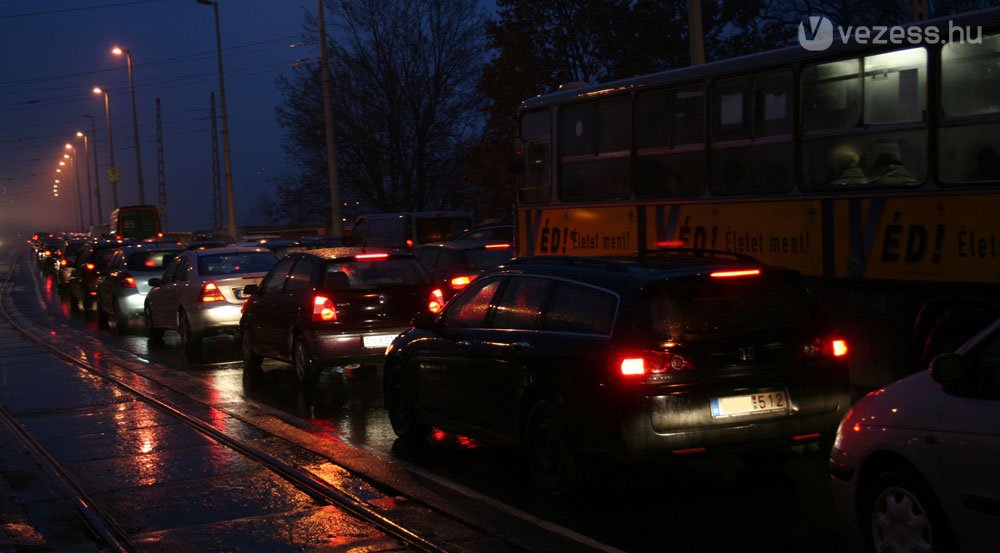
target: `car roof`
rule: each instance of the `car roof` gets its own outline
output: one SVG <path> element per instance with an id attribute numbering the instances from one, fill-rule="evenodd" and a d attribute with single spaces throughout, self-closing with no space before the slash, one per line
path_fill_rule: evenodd
<path id="1" fill-rule="evenodd" d="M 493 239 L 488 240 L 482 239 L 476 240 L 452 240 L 434 243 L 420 245 L 415 248 L 425 249 L 434 247 L 439 248 L 447 248 L 463 250 L 472 250 L 483 249 L 487 246 L 499 247 L 504 246 L 513 248 L 513 244 L 506 241 Z"/>
<path id="2" fill-rule="evenodd" d="M 325 260 L 346 259 L 350 259 L 360 255 L 373 255 L 386 254 L 393 258 L 413 258 L 412 253 L 405 251 L 389 249 L 378 249 L 359 247 L 331 247 L 329 248 L 322 248 L 292 251 L 287 255 L 306 255 L 320 258 Z"/>
<path id="3" fill-rule="evenodd" d="M 199 257 L 205 255 L 215 255 L 237 253 L 249 253 L 254 252 L 274 254 L 266 248 L 260 247 L 226 246 L 228 247 L 217 248 L 213 248 L 202 250 L 186 250 L 185 253 Z"/>
<path id="4" fill-rule="evenodd" d="M 181 251 L 184 250 L 184 246 L 173 243 L 157 242 L 159 243 L 151 243 L 131 244 L 124 247 L 123 250 L 129 253 L 140 251 L 148 251 L 171 250 Z"/>

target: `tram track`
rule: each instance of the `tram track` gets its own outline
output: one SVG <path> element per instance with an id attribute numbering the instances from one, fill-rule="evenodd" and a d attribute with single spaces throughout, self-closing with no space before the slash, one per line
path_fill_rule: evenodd
<path id="1" fill-rule="evenodd" d="M 82 369 L 125 391 L 142 403 L 152 406 L 199 434 L 240 454 L 270 472 L 319 503 L 335 507 L 396 540 L 404 547 L 426 552 L 444 552 L 449 550 L 445 545 L 423 537 L 416 531 L 387 517 L 365 502 L 338 489 L 313 474 L 284 462 L 261 449 L 216 429 L 207 423 L 128 383 L 98 367 L 46 342 L 22 326 L 10 312 L 4 300 L 17 269 L 17 262 L 21 256 L 19 251 L 12 255 L 8 272 L 0 288 L 0 315 L 17 333 L 60 360 Z M 132 551 L 136 549 L 126 532 L 88 495 L 88 491 L 30 435 L 14 414 L 4 407 L 0 411 L 0 421 L 18 436 L 20 442 L 31 451 L 40 465 L 45 467 L 50 476 L 62 483 L 63 490 L 71 499 L 81 517 L 109 551 Z"/>

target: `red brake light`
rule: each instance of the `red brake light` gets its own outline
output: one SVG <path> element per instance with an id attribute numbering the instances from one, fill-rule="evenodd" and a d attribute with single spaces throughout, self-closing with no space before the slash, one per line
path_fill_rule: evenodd
<path id="1" fill-rule="evenodd" d="M 740 270 L 730 271 L 714 272 L 710 274 L 711 277 L 716 278 L 727 278 L 749 276 L 756 276 L 760 274 L 760 269 L 752 269 L 750 270 Z"/>
<path id="2" fill-rule="evenodd" d="M 435 314 L 440 312 L 444 305 L 444 299 L 442 291 L 440 289 L 436 289 L 431 292 L 428 302 L 428 309 L 431 313 Z"/>
<path id="3" fill-rule="evenodd" d="M 32 237 L 33 242 L 34 241 L 37 241 L 39 237 L 39 235 L 38 234 L 34 234 Z"/>
<path id="4" fill-rule="evenodd" d="M 456 289 L 460 289 L 466 286 L 471 283 L 471 278 L 467 276 L 461 276 L 450 279 L 450 285 Z"/>
<path id="5" fill-rule="evenodd" d="M 670 351 L 644 350 L 625 354 L 618 357 L 616 363 L 618 372 L 623 376 L 630 377 L 645 377 L 644 382 L 652 382 L 666 380 L 668 373 L 673 372 L 690 370 L 694 368 L 693 364 L 685 357 L 677 353 Z"/>
<path id="6" fill-rule="evenodd" d="M 201 301 L 206 303 L 211 302 L 226 301 L 224 296 L 218 288 L 216 284 L 212 282 L 207 282 L 202 289 Z"/>
<path id="7" fill-rule="evenodd" d="M 49 250 L 44 250 L 43 253 L 44 256 L 49 256 L 53 253 Z"/>
<path id="8" fill-rule="evenodd" d="M 312 320 L 315 322 L 321 322 L 334 321 L 338 320 L 336 309 L 331 299 L 324 296 L 318 295 L 314 297 L 313 304 Z"/>
<path id="9" fill-rule="evenodd" d="M 355 260 L 359 261 L 372 260 L 383 260 L 388 258 L 390 254 L 384 253 L 379 254 L 360 254 L 355 256 Z"/>
<path id="10" fill-rule="evenodd" d="M 489 244 L 485 246 L 485 249 L 495 249 L 509 248 L 513 247 L 509 244 Z"/>
<path id="11" fill-rule="evenodd" d="M 845 357 L 848 353 L 848 345 L 845 339 L 837 338 L 828 338 L 826 339 L 817 339 L 810 343 L 804 346 L 803 350 L 806 358 L 834 357 L 838 358 Z"/>
<path id="12" fill-rule="evenodd" d="M 147 259 L 143 264 L 147 267 L 156 267 L 156 263 L 155 260 L 151 259 Z"/>
<path id="13" fill-rule="evenodd" d="M 407 239 L 406 242 L 406 246 L 410 248 L 414 247 L 414 243 L 412 239 Z"/>
<path id="14" fill-rule="evenodd" d="M 95 265 L 92 263 L 87 263 L 86 262 L 85 267 L 87 270 L 93 270 L 95 269 Z"/>
<path id="15" fill-rule="evenodd" d="M 122 280 L 124 281 L 123 287 L 126 288 L 136 288 L 136 284 L 134 278 L 132 277 L 126 277 Z"/>

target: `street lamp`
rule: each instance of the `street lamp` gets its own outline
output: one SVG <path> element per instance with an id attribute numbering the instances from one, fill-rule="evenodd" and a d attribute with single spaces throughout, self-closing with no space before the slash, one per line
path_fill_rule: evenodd
<path id="1" fill-rule="evenodd" d="M 101 224 L 103 220 L 103 213 L 101 201 L 100 186 L 99 169 L 97 149 L 97 143 L 96 124 L 94 116 L 84 114 L 84 118 L 90 119 L 92 126 L 92 131 L 90 136 L 94 138 L 93 151 L 95 186 L 93 193 L 97 204 L 97 223 Z"/>
<path id="2" fill-rule="evenodd" d="M 89 218 L 90 226 L 94 226 L 92 184 L 89 162 L 89 142 L 88 135 L 82 131 L 77 131 L 76 136 L 83 139 L 85 148 L 84 158 L 85 160 L 85 172 L 87 179 L 88 216 Z"/>
<path id="3" fill-rule="evenodd" d="M 119 173 L 118 169 L 115 165 L 113 140 L 112 131 L 110 110 L 109 95 L 107 90 L 100 87 L 95 87 L 92 92 L 96 95 L 103 95 L 105 100 L 107 126 L 109 137 L 109 148 L 110 166 L 108 170 L 108 178 L 112 191 L 113 209 L 118 209 L 117 184 L 119 180 Z"/>
<path id="4" fill-rule="evenodd" d="M 231 161 L 228 127 L 227 106 L 224 83 L 223 64 L 221 50 L 221 37 L 218 2 L 211 0 L 195 0 L 200 4 L 210 5 L 213 7 L 215 22 L 217 54 L 221 110 L 223 147 L 225 171 L 228 225 L 228 234 L 235 240 L 239 240 L 237 233 Z"/>
<path id="5" fill-rule="evenodd" d="M 143 176 L 139 141 L 137 115 L 133 74 L 133 70 L 132 55 L 130 50 L 121 48 L 117 46 L 111 50 L 114 55 L 120 56 L 124 53 L 126 57 L 128 70 L 131 98 L 133 127 L 134 143 L 136 154 L 137 179 L 139 198 L 139 204 L 145 204 Z"/>
<path id="6" fill-rule="evenodd" d="M 78 163 L 77 158 L 77 152 L 75 148 L 72 144 L 68 143 L 64 145 L 66 149 L 72 151 L 72 156 L 69 154 L 64 154 L 64 158 L 72 160 L 75 173 L 76 187 L 76 192 L 78 203 L 80 228 L 82 232 L 86 230 L 86 224 L 83 213 L 81 188 Z"/>

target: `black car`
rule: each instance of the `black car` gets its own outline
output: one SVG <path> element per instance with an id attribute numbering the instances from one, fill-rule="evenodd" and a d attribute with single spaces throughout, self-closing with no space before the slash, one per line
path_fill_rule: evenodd
<path id="1" fill-rule="evenodd" d="M 437 317 L 423 312 L 388 349 L 384 369 L 384 393 L 392 427 L 401 438 L 422 440 L 432 425 L 481 440 L 522 446 L 535 484 L 551 492 L 572 488 L 580 456 L 609 455 L 635 466 L 700 455 L 739 453 L 749 460 L 792 445 L 812 442 L 829 443 L 851 400 L 845 344 L 793 271 L 769 267 L 738 256 L 646 255 L 627 262 L 577 257 L 524 257 L 482 274 L 451 300 Z"/>
<path id="2" fill-rule="evenodd" d="M 431 275 L 435 282 L 440 284 L 446 299 L 450 298 L 454 293 L 468 285 L 478 274 L 508 261 L 514 257 L 514 247 L 509 243 L 486 240 L 456 240 L 414 247 L 414 254 Z"/>
<path id="3" fill-rule="evenodd" d="M 68 288 L 71 277 L 76 267 L 76 262 L 80 252 L 90 241 L 86 239 L 71 239 L 65 243 L 60 253 L 59 260 L 59 268 L 56 273 L 56 279 L 57 287 L 61 295 L 68 293 Z"/>
<path id="4" fill-rule="evenodd" d="M 62 250 L 66 243 L 65 239 L 58 237 L 52 237 L 42 241 L 37 254 L 37 266 L 43 273 L 50 274 L 54 274 L 58 270 L 60 257 Z"/>
<path id="5" fill-rule="evenodd" d="M 291 253 L 276 264 L 258 286 L 247 286 L 243 292 L 251 296 L 244 305 L 240 326 L 245 376 L 251 383 L 260 375 L 263 357 L 273 358 L 293 364 L 299 383 L 310 387 L 318 378 L 320 369 L 327 366 L 380 365 L 385 349 L 399 333 L 406 329 L 415 313 L 428 309 L 429 303 L 443 304 L 441 292 L 433 286 L 430 277 L 412 255 L 385 252 L 375 253 L 357 248 L 330 248 Z"/>
<path id="6" fill-rule="evenodd" d="M 75 262 L 75 268 L 70 276 L 68 284 L 70 308 L 74 310 L 81 309 L 85 311 L 97 310 L 98 280 L 108 271 L 109 265 L 117 250 L 135 242 L 109 241 L 86 244 L 80 251 Z"/>

